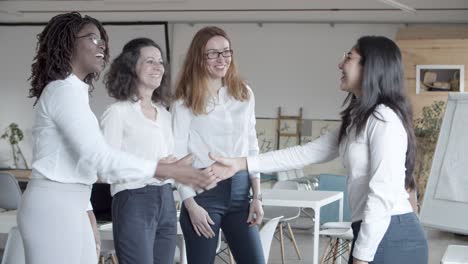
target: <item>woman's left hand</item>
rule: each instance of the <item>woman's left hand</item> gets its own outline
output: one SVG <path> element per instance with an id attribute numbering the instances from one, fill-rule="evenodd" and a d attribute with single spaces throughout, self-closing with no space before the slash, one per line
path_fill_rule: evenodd
<path id="1" fill-rule="evenodd" d="M 368 264 L 368 262 L 364 261 L 354 258 L 353 259 L 353 264 Z"/>
<path id="2" fill-rule="evenodd" d="M 248 224 L 249 222 L 250 226 L 252 226 L 256 225 L 261 224 L 263 219 L 264 213 L 261 201 L 257 199 L 253 199 L 250 204 L 249 213 L 247 221 Z"/>

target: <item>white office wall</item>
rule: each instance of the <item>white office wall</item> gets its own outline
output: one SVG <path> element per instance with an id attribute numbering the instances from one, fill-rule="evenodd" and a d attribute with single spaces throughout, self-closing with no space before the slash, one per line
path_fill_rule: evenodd
<path id="1" fill-rule="evenodd" d="M 276 117 L 277 106 L 282 106 L 287 114 L 297 114 L 298 108 L 304 107 L 304 118 L 327 119 L 335 119 L 339 117 L 340 106 L 346 94 L 338 90 L 340 74 L 337 67 L 343 52 L 350 49 L 360 35 L 382 35 L 394 38 L 400 25 L 390 24 L 338 24 L 333 27 L 327 24 L 273 24 L 267 23 L 260 26 L 256 24 L 217 24 L 227 31 L 232 40 L 235 57 L 240 73 L 250 84 L 256 95 L 256 111 L 258 117 Z M 35 100 L 27 98 L 29 86 L 27 79 L 30 74 L 30 67 L 36 43 L 35 35 L 42 30 L 42 26 L 0 26 L 0 132 L 11 122 L 17 122 L 26 133 L 26 139 L 20 144 L 29 162 L 31 158 L 31 147 L 32 105 Z M 111 40 L 111 56 L 115 56 L 129 39 L 141 36 L 146 36 L 154 39 L 165 48 L 163 26 L 134 25 L 132 26 L 106 26 Z M 193 36 L 204 25 L 170 24 L 172 71 L 173 80 L 177 77 L 184 55 Z M 90 102 L 94 112 L 99 117 L 111 101 L 99 80 Z M 0 168 L 11 163 L 9 146 L 4 140 L 0 140 Z"/>
<path id="2" fill-rule="evenodd" d="M 35 100 L 27 97 L 29 93 L 30 84 L 27 80 L 31 73 L 31 65 L 37 41 L 35 36 L 41 32 L 44 26 L 0 26 L 0 134 L 3 134 L 5 128 L 12 122 L 16 122 L 25 134 L 25 139 L 19 144 L 30 166 L 32 147 L 31 129 L 33 121 L 33 104 Z M 156 41 L 166 54 L 165 29 L 163 24 L 152 24 L 150 25 L 109 25 L 105 26 L 109 36 L 110 56 L 111 60 L 120 53 L 125 43 L 134 38 L 139 37 L 149 37 Z M 107 106 L 114 101 L 108 96 L 103 84 L 102 80 L 109 67 L 104 71 L 101 75 L 101 79 L 97 82 L 90 98 L 91 107 L 98 118 L 99 118 Z M 11 166 L 12 164 L 10 145 L 4 140 L 0 140 L 0 167 Z"/>
<path id="3" fill-rule="evenodd" d="M 338 64 L 342 58 L 343 52 L 349 50 L 360 36 L 367 35 L 382 35 L 393 39 L 400 25 L 378 24 L 339 24 L 332 26 L 328 24 L 267 24 L 260 25 L 254 24 L 212 24 L 225 29 L 231 39 L 235 58 L 239 71 L 252 87 L 256 97 L 256 116 L 261 117 L 276 117 L 279 105 L 289 114 L 297 115 L 299 107 L 303 107 L 304 118 L 325 119 L 338 119 L 341 105 L 346 94 L 339 90 L 340 73 L 338 69 Z M 171 48 L 172 56 L 172 73 L 178 73 L 193 35 L 206 24 L 174 24 Z"/>

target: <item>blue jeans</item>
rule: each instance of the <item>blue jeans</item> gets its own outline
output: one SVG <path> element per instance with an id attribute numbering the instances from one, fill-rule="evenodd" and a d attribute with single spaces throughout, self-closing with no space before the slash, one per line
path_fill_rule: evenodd
<path id="1" fill-rule="evenodd" d="M 231 178 L 221 182 L 214 188 L 208 191 L 202 193 L 194 197 L 195 201 L 207 211 L 210 217 L 216 223 L 211 226 L 216 235 L 214 238 L 208 239 L 203 236 L 198 236 L 194 230 L 188 213 L 184 205 L 182 206 L 180 218 L 180 222 L 186 244 L 187 254 L 187 259 L 189 264 L 207 264 L 214 263 L 216 252 L 216 248 L 219 237 L 219 230 L 221 228 L 237 264 L 264 264 L 265 262 L 257 225 L 250 228 L 247 219 L 250 205 L 248 197 L 250 186 L 250 180 L 247 172 L 243 171 L 238 173 Z"/>
<path id="2" fill-rule="evenodd" d="M 426 237 L 418 218 L 414 213 L 408 213 L 406 214 L 392 216 L 391 219 L 390 224 L 384 236 L 377 249 L 374 259 L 370 264 L 428 264 L 428 246 Z M 351 255 L 348 263 L 352 264 L 352 254 L 360 229 L 362 221 L 352 222 L 352 226 L 354 237 L 351 250 Z"/>
<path id="3" fill-rule="evenodd" d="M 120 264 L 172 264 L 174 257 L 176 244 L 177 224 L 177 220 L 176 209 L 172 191 L 172 187 L 169 183 L 162 186 L 149 185 L 141 188 L 121 191 L 116 194 L 113 199 L 112 210 L 114 243 L 118 260 Z"/>

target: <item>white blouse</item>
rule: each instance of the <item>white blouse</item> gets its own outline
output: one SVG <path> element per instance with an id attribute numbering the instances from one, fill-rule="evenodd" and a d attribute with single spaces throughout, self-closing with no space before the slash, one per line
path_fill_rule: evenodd
<path id="1" fill-rule="evenodd" d="M 102 116 L 101 121 L 101 128 L 105 138 L 109 144 L 114 148 L 134 155 L 147 160 L 156 160 L 173 154 L 174 147 L 174 143 L 171 124 L 171 115 L 162 104 L 152 104 L 157 111 L 157 121 L 151 120 L 144 116 L 140 105 L 140 101 L 135 102 L 129 101 L 121 101 L 113 104 L 108 107 Z M 173 179 L 169 179 L 165 181 L 161 181 L 155 178 L 139 179 L 123 183 L 116 183 L 111 186 L 111 194 L 114 195 L 118 192 L 127 189 L 134 189 L 141 188 L 147 185 L 162 185 L 168 183 L 174 183 Z"/>
<path id="2" fill-rule="evenodd" d="M 35 109 L 35 121 L 33 127 L 33 147 L 32 178 L 39 178 L 66 183 L 77 183 L 89 185 L 97 181 L 97 174 L 102 182 L 113 183 L 153 177 L 157 164 L 157 159 L 143 160 L 122 152 L 111 149 L 105 141 L 100 130 L 98 122 L 89 105 L 88 85 L 71 73 L 66 79 L 53 81 L 45 87 Z"/>
<path id="3" fill-rule="evenodd" d="M 229 95 L 226 86 L 219 89 L 217 100 L 211 100 L 207 107 L 207 114 L 194 115 L 189 108 L 186 107 L 181 100 L 176 101 L 171 108 L 173 120 L 173 130 L 175 142 L 175 157 L 180 158 L 192 152 L 194 159 L 193 167 L 198 168 L 204 168 L 210 166 L 213 162 L 208 155 L 209 152 L 228 157 L 233 157 L 255 155 L 259 153 L 258 143 L 256 135 L 255 125 L 256 121 L 255 116 L 255 102 L 253 92 L 249 89 L 250 96 L 249 100 L 242 102 L 237 100 Z M 192 197 L 196 195 L 195 191 L 191 188 L 187 186 L 180 186 L 179 190 L 182 200 Z M 260 174 L 252 174 L 253 177 L 260 177 Z"/>
<path id="4" fill-rule="evenodd" d="M 329 133 L 305 145 L 248 157 L 247 161 L 250 172 L 268 172 L 288 170 L 301 168 L 309 164 L 325 162 L 340 156 L 348 174 L 347 183 L 348 199 L 351 212 L 352 222 L 362 220 L 361 228 L 353 252 L 353 256 L 364 261 L 372 261 L 378 246 L 384 235 L 389 225 L 391 216 L 412 212 L 412 208 L 408 199 L 408 194 L 405 188 L 405 168 L 407 145 L 407 136 L 404 126 L 395 112 L 390 108 L 380 104 L 376 109 L 375 114 L 378 118 L 371 115 L 367 121 L 365 128 L 360 135 L 351 134 L 338 146 L 338 139 L 339 129 Z"/>

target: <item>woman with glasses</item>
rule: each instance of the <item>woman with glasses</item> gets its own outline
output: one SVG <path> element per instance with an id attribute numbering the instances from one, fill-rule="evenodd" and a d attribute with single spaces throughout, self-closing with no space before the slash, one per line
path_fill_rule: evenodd
<path id="1" fill-rule="evenodd" d="M 175 153 L 178 158 L 190 153 L 194 155 L 194 167 L 202 169 L 210 166 L 214 162 L 208 157 L 209 152 L 221 153 L 226 156 L 253 155 L 258 154 L 258 146 L 255 128 L 254 96 L 251 90 L 239 76 L 234 61 L 232 46 L 226 32 L 217 27 L 205 27 L 198 31 L 192 40 L 184 62 L 176 88 L 176 101 L 172 107 L 173 119 L 173 130 L 175 138 Z M 183 203 L 180 217 L 180 221 L 187 249 L 187 258 L 190 264 L 214 263 L 220 228 L 222 230 L 232 253 L 237 263 L 265 264 L 257 226 L 262 221 L 263 213 L 261 199 L 259 174 L 249 174 L 244 170 L 225 180 L 217 183 L 216 187 L 208 191 L 199 192 L 187 186 L 181 186 L 179 190 Z M 250 202 L 249 189 L 252 188 L 253 197 Z"/>
<path id="2" fill-rule="evenodd" d="M 122 51 L 112 63 L 105 79 L 106 88 L 110 96 L 118 101 L 109 106 L 102 116 L 101 125 L 104 136 L 109 144 L 115 149 L 125 151 L 143 159 L 154 160 L 160 157 L 167 157 L 166 162 L 171 162 L 174 146 L 170 113 L 165 109 L 170 104 L 169 67 L 165 62 L 161 48 L 153 40 L 146 38 L 138 38 L 130 41 L 124 46 Z M 124 264 L 142 263 L 167 264 L 173 263 L 176 244 L 177 222 L 176 209 L 172 191 L 173 179 L 148 178 L 112 184 L 110 193 L 113 195 L 112 212 L 114 243 L 119 263 Z"/>
<path id="3" fill-rule="evenodd" d="M 72 12 L 53 17 L 38 36 L 37 51 L 32 66 L 30 97 L 36 98 L 33 131 L 33 148 L 32 177 L 23 196 L 17 219 L 19 228 L 24 244 L 26 263 L 33 264 L 69 263 L 73 264 L 96 263 L 97 258 L 91 225 L 86 212 L 90 198 L 91 186 L 98 178 L 103 182 L 112 183 L 143 179 L 150 179 L 154 177 L 171 178 L 202 188 L 212 184 L 215 179 L 209 171 L 203 172 L 178 162 L 169 164 L 157 163 L 162 157 L 156 157 L 150 160 L 141 159 L 129 154 L 111 149 L 105 142 L 96 119 L 89 106 L 89 94 L 92 83 L 99 76 L 109 57 L 107 35 L 100 22 L 91 17 Z"/>
<path id="4" fill-rule="evenodd" d="M 414 166 L 416 146 L 412 123 L 412 110 L 405 95 L 403 69 L 400 50 L 393 41 L 384 37 L 366 36 L 360 38 L 355 45 L 345 56 L 339 67 L 341 74 L 341 89 L 349 94 L 345 101 L 346 108 L 342 112 L 342 123 L 340 128 L 305 145 L 243 158 L 223 158 L 211 156 L 225 166 L 231 166 L 231 171 L 224 174 L 228 176 L 236 171 L 248 169 L 250 173 L 280 171 L 301 168 L 306 165 L 325 162 L 340 156 L 348 173 L 347 185 L 354 237 L 349 264 L 373 263 L 378 264 L 428 264 L 428 247 L 426 237 L 409 201 L 407 189 L 415 189 L 415 182 L 412 174 Z"/>

